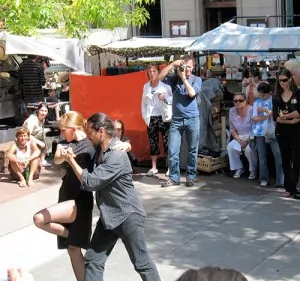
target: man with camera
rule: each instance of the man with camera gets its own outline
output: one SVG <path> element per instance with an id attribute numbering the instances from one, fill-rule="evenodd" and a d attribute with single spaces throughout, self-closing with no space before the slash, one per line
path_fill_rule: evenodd
<path id="1" fill-rule="evenodd" d="M 182 135 L 185 131 L 188 147 L 188 154 L 186 174 L 186 186 L 189 187 L 193 186 L 197 173 L 197 160 L 199 137 L 200 127 L 200 123 L 197 96 L 201 90 L 202 80 L 194 75 L 192 73 L 195 64 L 194 59 L 191 55 L 185 55 L 179 60 L 174 61 L 162 70 L 159 75 L 159 79 L 170 85 L 173 92 L 173 116 L 169 130 L 168 159 L 170 172 L 168 181 L 162 183 L 161 187 L 166 187 L 180 185 L 180 175 L 179 158 Z M 169 76 L 169 72 L 173 69 L 175 69 L 175 73 Z"/>

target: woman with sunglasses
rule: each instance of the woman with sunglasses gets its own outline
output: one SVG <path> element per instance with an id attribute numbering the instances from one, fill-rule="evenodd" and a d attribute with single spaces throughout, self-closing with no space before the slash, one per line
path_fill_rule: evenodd
<path id="1" fill-rule="evenodd" d="M 297 87 L 293 78 L 292 73 L 288 70 L 284 68 L 279 70 L 275 87 L 275 94 L 273 100 L 273 118 L 276 122 L 275 133 L 279 146 L 281 152 L 284 177 L 284 187 L 286 191 L 283 196 L 288 197 L 292 196 L 296 199 L 300 199 L 300 194 L 296 187 L 299 178 L 300 160 L 300 91 Z"/>
<path id="2" fill-rule="evenodd" d="M 253 109 L 251 105 L 247 104 L 246 95 L 242 93 L 235 93 L 233 99 L 234 103 L 234 107 L 230 109 L 229 116 L 230 130 L 233 140 L 228 144 L 227 149 L 228 154 L 229 158 L 230 170 L 235 171 L 234 177 L 235 179 L 239 178 L 245 171 L 240 157 L 243 150 L 245 155 L 249 162 L 249 171 L 250 173 L 248 178 L 251 180 L 256 178 L 257 162 L 257 154 L 256 150 L 251 148 L 249 144 L 252 131 L 252 121 Z"/>
<path id="3" fill-rule="evenodd" d="M 269 173 L 268 164 L 267 145 L 269 145 L 273 154 L 275 162 L 276 170 L 276 187 L 283 187 L 284 178 L 283 174 L 282 165 L 281 155 L 277 140 L 274 138 L 266 138 L 264 132 L 264 125 L 273 123 L 272 112 L 272 103 L 271 88 L 269 84 L 265 82 L 261 82 L 258 86 L 257 90 L 261 98 L 254 102 L 252 119 L 254 123 L 253 128 L 253 134 L 255 137 L 256 149 L 257 147 L 259 162 L 259 178 L 261 187 L 266 187 L 269 183 Z"/>

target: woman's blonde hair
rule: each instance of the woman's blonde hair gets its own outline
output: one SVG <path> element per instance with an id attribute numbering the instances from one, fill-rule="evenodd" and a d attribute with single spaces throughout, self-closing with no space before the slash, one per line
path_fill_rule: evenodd
<path id="1" fill-rule="evenodd" d="M 81 130 L 84 130 L 86 126 L 86 121 L 81 114 L 75 111 L 70 111 L 61 116 L 61 117 L 59 120 L 59 127 L 61 130 L 67 128 L 73 128 Z"/>

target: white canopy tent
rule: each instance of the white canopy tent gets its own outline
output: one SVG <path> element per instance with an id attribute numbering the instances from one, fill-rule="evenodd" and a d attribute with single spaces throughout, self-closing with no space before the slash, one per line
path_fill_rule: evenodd
<path id="1" fill-rule="evenodd" d="M 180 54 L 184 53 L 184 49 L 191 45 L 198 37 L 187 37 L 165 38 L 149 38 L 133 37 L 131 39 L 113 42 L 109 44 L 105 45 L 98 45 L 91 42 L 86 48 L 90 55 L 94 55 L 98 53 L 111 53 L 119 55 L 125 57 L 151 57 L 158 56 Z"/>
<path id="2" fill-rule="evenodd" d="M 196 40 L 192 45 L 185 49 L 187 51 L 207 51 L 243 56 L 280 56 L 295 51 L 300 50 L 300 27 L 274 28 L 252 27 L 243 26 L 232 23 L 225 23 L 220 26 L 210 31 L 205 33 Z"/>
<path id="3" fill-rule="evenodd" d="M 46 38 L 48 37 L 31 37 L 15 35 L 10 34 L 6 32 L 0 32 L 0 39 L 5 45 L 5 54 L 8 55 L 20 54 L 18 55 L 27 54 L 38 55 L 42 56 L 46 56 L 67 66 L 77 71 L 85 71 L 84 60 L 84 51 L 78 39 Z"/>

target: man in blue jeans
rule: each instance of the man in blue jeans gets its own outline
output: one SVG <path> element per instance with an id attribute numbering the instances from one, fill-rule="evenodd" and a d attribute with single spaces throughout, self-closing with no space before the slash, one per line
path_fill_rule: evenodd
<path id="1" fill-rule="evenodd" d="M 188 156 L 186 174 L 186 186 L 189 187 L 194 186 L 194 182 L 197 174 L 197 160 L 199 139 L 200 127 L 199 111 L 198 107 L 197 96 L 201 89 L 202 79 L 192 74 L 194 67 L 194 58 L 189 55 L 185 55 L 179 60 L 173 62 L 163 69 L 159 75 L 159 79 L 170 85 L 172 87 L 173 95 L 173 104 L 172 108 L 173 112 L 173 117 L 171 122 L 169 131 L 168 158 L 170 171 L 168 181 L 165 182 L 160 186 L 165 187 L 180 185 L 180 175 L 179 158 L 182 135 L 185 131 L 188 147 Z M 176 72 L 172 75 L 168 75 L 173 68 Z"/>

